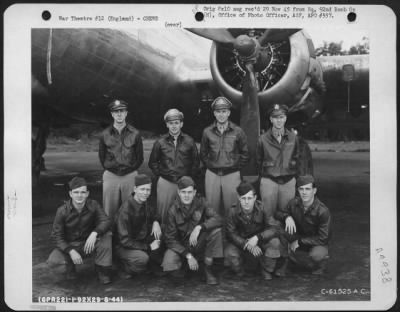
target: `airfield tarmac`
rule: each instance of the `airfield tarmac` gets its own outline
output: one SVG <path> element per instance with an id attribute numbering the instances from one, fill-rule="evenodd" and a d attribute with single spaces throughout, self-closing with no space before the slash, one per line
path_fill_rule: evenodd
<path id="1" fill-rule="evenodd" d="M 195 274 L 182 284 L 176 284 L 165 277 L 157 277 L 146 274 L 130 280 L 122 280 L 115 275 L 112 284 L 104 286 L 97 283 L 93 269 L 90 265 L 80 272 L 80 279 L 73 281 L 65 281 L 49 274 L 45 262 L 53 247 L 50 237 L 52 223 L 57 207 L 61 205 L 63 199 L 67 199 L 67 190 L 65 183 L 77 174 L 87 178 L 91 192 L 90 196 L 101 203 L 101 179 L 102 171 L 96 152 L 60 152 L 49 149 L 44 156 L 47 170 L 42 174 L 40 189 L 35 191 L 33 201 L 33 211 L 32 242 L 33 254 L 32 263 L 33 267 L 32 300 L 36 303 L 39 296 L 67 296 L 122 297 L 124 302 L 192 302 L 282 301 L 370 301 L 370 152 L 313 152 L 315 178 L 318 183 L 318 197 L 330 208 L 333 219 L 333 233 L 327 274 L 321 277 L 313 276 L 306 271 L 290 266 L 291 274 L 285 278 L 275 278 L 271 281 L 265 282 L 251 272 L 239 280 L 226 268 L 221 263 L 218 267 L 220 282 L 219 286 L 207 286 L 201 279 L 200 274 Z M 145 144 L 145 161 L 138 172 L 149 173 L 147 165 L 149 150 Z M 340 289 L 350 290 L 343 294 Z"/>

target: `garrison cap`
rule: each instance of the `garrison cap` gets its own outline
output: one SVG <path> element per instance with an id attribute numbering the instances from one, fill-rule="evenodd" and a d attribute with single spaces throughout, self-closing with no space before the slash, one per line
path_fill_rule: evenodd
<path id="1" fill-rule="evenodd" d="M 128 103 L 122 100 L 121 100 L 115 99 L 117 100 L 113 100 L 108 106 L 109 110 L 112 111 L 124 109 L 128 110 Z"/>
<path id="2" fill-rule="evenodd" d="M 67 184 L 69 185 L 69 189 L 72 190 L 83 186 L 87 186 L 87 183 L 85 179 L 81 177 L 75 177 L 71 179 L 71 181 Z"/>
<path id="3" fill-rule="evenodd" d="M 187 176 L 182 176 L 178 181 L 177 183 L 178 187 L 179 190 L 184 189 L 188 187 L 193 186 L 193 188 L 197 188 L 196 187 L 194 180 L 191 177 Z"/>
<path id="4" fill-rule="evenodd" d="M 151 184 L 151 179 L 148 175 L 144 174 L 138 174 L 135 178 L 135 185 L 136 187 L 147 184 Z"/>
<path id="5" fill-rule="evenodd" d="M 255 189 L 252 184 L 246 181 L 242 181 L 236 189 L 237 192 L 240 197 L 246 194 L 251 191 L 255 192 Z"/>
<path id="6" fill-rule="evenodd" d="M 166 122 L 176 120 L 181 120 L 181 122 L 184 118 L 184 117 L 183 113 L 176 109 L 170 109 L 165 113 L 164 117 L 164 121 Z"/>
<path id="7" fill-rule="evenodd" d="M 232 105 L 232 104 L 227 98 L 220 96 L 222 97 L 218 97 L 212 102 L 211 107 L 213 110 L 226 109 L 231 109 Z"/>
<path id="8" fill-rule="evenodd" d="M 288 111 L 288 107 L 286 105 L 282 104 L 275 104 L 271 110 L 270 110 L 269 114 L 271 117 L 275 117 L 283 114 L 286 115 L 287 115 Z"/>
<path id="9" fill-rule="evenodd" d="M 303 175 L 298 177 L 296 183 L 298 188 L 299 187 L 312 183 L 315 183 L 315 181 L 312 175 L 306 174 L 308 175 Z"/>

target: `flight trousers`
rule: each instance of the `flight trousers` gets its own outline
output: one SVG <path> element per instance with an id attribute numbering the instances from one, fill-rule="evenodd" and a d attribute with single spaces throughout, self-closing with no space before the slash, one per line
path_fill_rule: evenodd
<path id="1" fill-rule="evenodd" d="M 221 228 L 217 228 L 209 232 L 201 232 L 198 238 L 198 244 L 194 247 L 189 247 L 189 251 L 199 262 L 205 258 L 223 258 L 223 250 L 222 235 Z M 183 263 L 182 260 L 187 261 L 183 257 L 171 249 L 167 249 L 165 253 L 163 258 L 162 265 L 164 271 L 172 271 L 181 269 Z"/>
<path id="2" fill-rule="evenodd" d="M 289 201 L 295 197 L 295 186 L 296 182 L 295 178 L 293 178 L 285 184 L 279 184 L 268 178 L 262 177 L 260 183 L 260 193 L 262 202 L 268 216 L 274 218 L 275 212 L 284 208 L 288 205 Z"/>
<path id="3" fill-rule="evenodd" d="M 122 203 L 126 201 L 133 191 L 135 181 L 135 177 L 139 174 L 135 171 L 123 176 L 119 176 L 107 170 L 105 170 L 103 174 L 103 207 L 106 213 L 110 218 L 111 221 L 114 222 L 114 217 L 116 213 L 122 204 Z"/>
<path id="4" fill-rule="evenodd" d="M 87 259 L 94 256 L 94 263 L 99 266 L 104 267 L 108 267 L 112 266 L 112 236 L 111 232 L 107 232 L 96 240 L 94 251 L 90 254 L 85 254 L 84 250 L 84 246 L 87 241 L 81 241 L 71 242 L 70 245 L 80 254 L 83 259 Z M 71 258 L 69 254 L 63 251 L 56 247 L 51 253 L 47 261 L 48 266 L 56 273 L 65 273 L 69 271 L 74 265 Z"/>

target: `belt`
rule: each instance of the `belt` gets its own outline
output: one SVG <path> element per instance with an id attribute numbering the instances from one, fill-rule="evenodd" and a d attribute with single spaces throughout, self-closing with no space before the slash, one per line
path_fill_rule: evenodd
<path id="1" fill-rule="evenodd" d="M 268 176 L 267 178 L 271 179 L 273 181 L 278 184 L 285 184 L 291 180 L 294 176 L 292 175 L 287 175 L 283 176 L 277 176 L 279 177 Z"/>
<path id="2" fill-rule="evenodd" d="M 219 176 L 222 176 L 239 171 L 239 169 L 237 168 L 208 168 L 209 170 Z"/>

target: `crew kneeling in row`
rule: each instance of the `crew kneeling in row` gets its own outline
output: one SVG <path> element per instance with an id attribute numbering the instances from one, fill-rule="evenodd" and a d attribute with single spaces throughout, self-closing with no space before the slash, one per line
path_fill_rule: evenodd
<path id="1" fill-rule="evenodd" d="M 183 277 L 187 267 L 193 271 L 197 271 L 200 266 L 199 262 L 204 260 L 204 271 L 207 284 L 212 285 L 218 284 L 218 281 L 212 270 L 212 265 L 215 258 L 223 258 L 222 237 L 221 227 L 222 225 L 222 220 L 212 207 L 207 204 L 204 198 L 196 195 L 196 187 L 193 179 L 187 176 L 184 176 L 178 180 L 178 197 L 168 211 L 165 235 L 165 241 L 167 248 L 162 264 L 164 271 L 168 272 L 173 276 L 178 277 Z"/>

